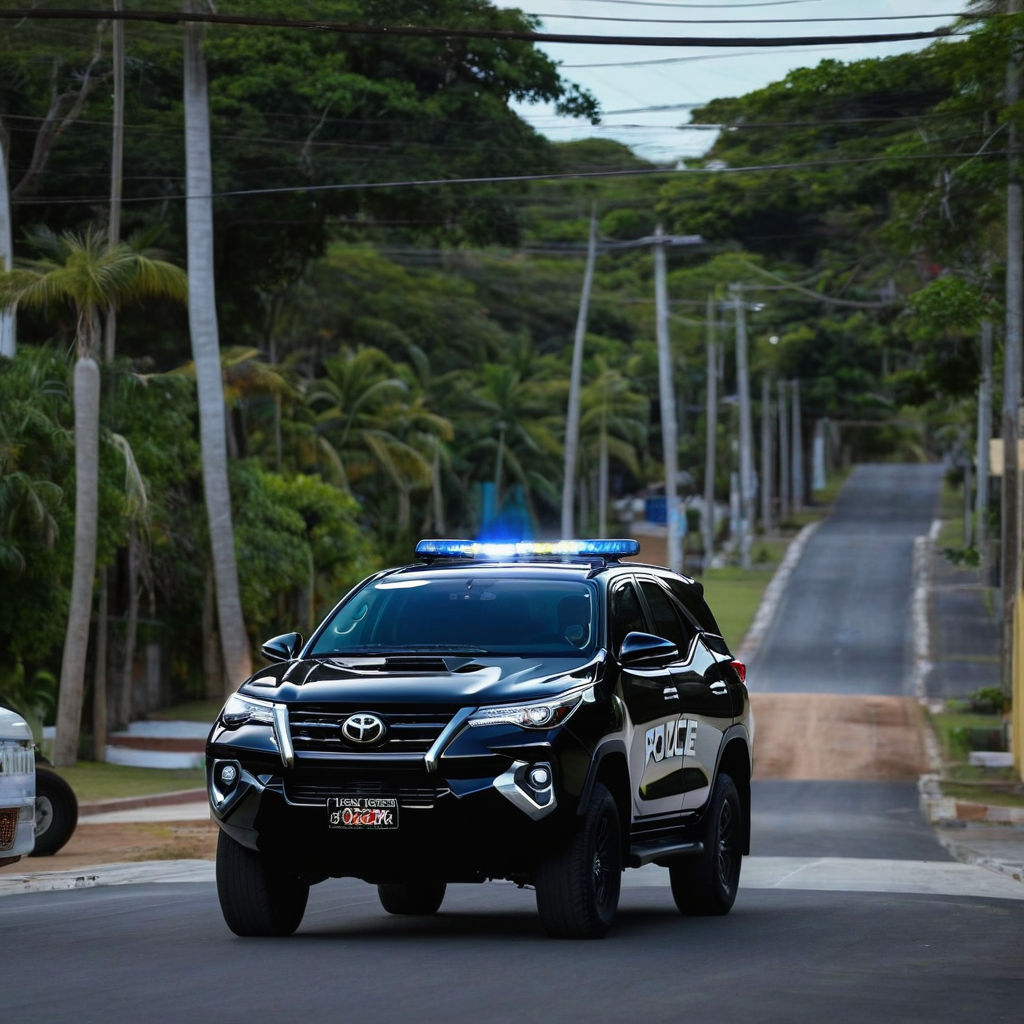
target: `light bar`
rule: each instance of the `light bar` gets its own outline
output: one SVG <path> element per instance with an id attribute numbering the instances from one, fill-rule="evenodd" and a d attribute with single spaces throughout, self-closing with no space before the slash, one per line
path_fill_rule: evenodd
<path id="1" fill-rule="evenodd" d="M 415 551 L 418 556 L 431 557 L 457 557 L 471 559 L 499 559 L 538 556 L 594 556 L 614 558 L 635 555 L 639 550 L 639 541 L 632 539 L 567 539 L 552 541 L 485 542 L 455 539 L 424 539 L 417 543 Z"/>

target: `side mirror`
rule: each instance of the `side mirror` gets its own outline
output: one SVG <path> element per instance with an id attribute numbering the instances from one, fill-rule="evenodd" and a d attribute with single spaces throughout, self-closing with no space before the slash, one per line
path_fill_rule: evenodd
<path id="1" fill-rule="evenodd" d="M 260 649 L 262 654 L 270 661 L 286 661 L 293 660 L 297 655 L 303 644 L 302 635 L 296 632 L 290 632 L 271 639 L 262 644 Z"/>
<path id="2" fill-rule="evenodd" d="M 670 662 L 678 658 L 679 654 L 678 647 L 669 640 L 643 632 L 630 632 L 624 639 L 619 651 L 619 661 L 623 666 L 652 667 Z"/>

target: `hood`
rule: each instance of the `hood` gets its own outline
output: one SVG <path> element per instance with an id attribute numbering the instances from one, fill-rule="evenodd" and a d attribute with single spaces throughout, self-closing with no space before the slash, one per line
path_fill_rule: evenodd
<path id="1" fill-rule="evenodd" d="M 32 741 L 31 729 L 22 717 L 4 707 L 0 707 L 0 740 Z"/>
<path id="2" fill-rule="evenodd" d="M 416 704 L 478 705 L 541 698 L 593 677 L 605 659 L 603 650 L 594 657 L 485 658 L 426 655 L 303 659 L 272 666 L 255 674 L 241 686 L 240 692 L 267 700 L 304 703 Z"/>

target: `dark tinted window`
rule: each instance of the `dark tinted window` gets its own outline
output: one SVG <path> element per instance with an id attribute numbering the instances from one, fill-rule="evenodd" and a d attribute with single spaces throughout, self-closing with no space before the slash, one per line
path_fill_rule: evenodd
<path id="1" fill-rule="evenodd" d="M 691 625 L 683 620 L 681 613 L 676 610 L 673 602 L 664 589 L 653 581 L 641 580 L 640 585 L 654 622 L 654 631 L 657 635 L 669 640 L 676 644 L 681 654 L 686 652 L 695 633 Z"/>
<path id="2" fill-rule="evenodd" d="M 610 604 L 610 630 L 612 649 L 617 652 L 628 632 L 646 631 L 647 627 L 644 619 L 642 607 L 632 584 L 624 584 L 612 592 Z"/>
<path id="3" fill-rule="evenodd" d="M 702 629 L 713 634 L 720 635 L 721 631 L 708 605 L 697 591 L 695 586 L 688 585 L 681 580 L 668 579 L 666 582 L 673 594 Z"/>

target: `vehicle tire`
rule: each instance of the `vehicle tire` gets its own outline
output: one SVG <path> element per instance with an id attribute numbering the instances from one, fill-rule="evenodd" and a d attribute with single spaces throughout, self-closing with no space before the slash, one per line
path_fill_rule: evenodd
<path id="1" fill-rule="evenodd" d="M 54 771 L 41 765 L 36 764 L 35 829 L 35 846 L 29 856 L 52 856 L 67 843 L 74 831 L 78 817 L 78 805 L 76 796 L 68 783 Z"/>
<path id="2" fill-rule="evenodd" d="M 727 914 L 733 906 L 737 893 L 742 859 L 743 843 L 742 808 L 736 786 L 730 777 L 723 773 L 717 777 L 706 818 L 703 837 L 704 849 L 701 854 L 680 859 L 670 866 L 670 878 L 672 893 L 678 909 L 682 914 L 710 916 Z"/>
<path id="3" fill-rule="evenodd" d="M 446 890 L 446 882 L 419 881 L 402 883 L 382 883 L 377 886 L 379 898 L 382 906 L 389 914 L 402 915 L 428 916 L 436 913 L 442 904 Z"/>
<path id="4" fill-rule="evenodd" d="M 554 855 L 542 862 L 536 874 L 536 895 L 538 910 L 545 930 L 551 937 L 591 939 L 601 938 L 607 933 L 615 918 L 620 892 L 622 865 L 622 838 L 617 805 L 607 788 L 600 783 L 595 784 L 583 823 L 568 843 Z"/>
<path id="5" fill-rule="evenodd" d="M 294 873 L 269 863 L 264 856 L 243 846 L 221 831 L 218 837 L 216 861 L 216 877 L 218 896 L 224 919 L 230 930 L 240 936 L 287 936 L 294 932 L 302 920 L 308 899 L 309 885 Z"/>

